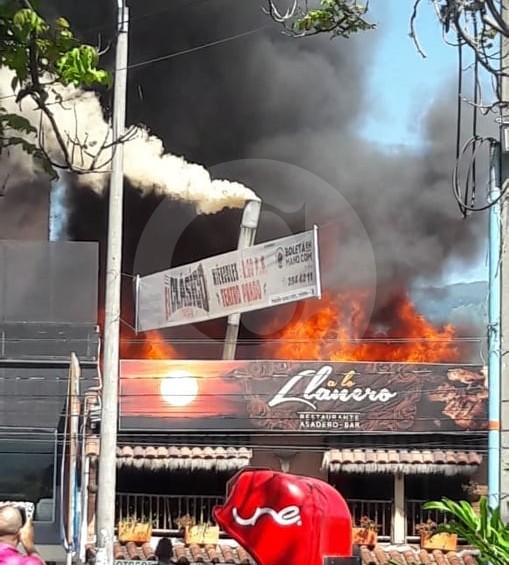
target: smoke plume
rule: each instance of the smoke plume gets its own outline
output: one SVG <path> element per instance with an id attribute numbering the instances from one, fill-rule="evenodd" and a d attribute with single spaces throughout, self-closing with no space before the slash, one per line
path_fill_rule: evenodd
<path id="1" fill-rule="evenodd" d="M 204 167 L 186 162 L 182 157 L 165 153 L 162 141 L 149 133 L 145 127 L 132 127 L 127 129 L 123 142 L 125 159 L 124 168 L 126 178 L 144 192 L 154 192 L 195 203 L 198 213 L 215 213 L 226 207 L 240 208 L 246 200 L 255 196 L 253 192 L 239 183 L 212 179 Z M 66 146 L 67 158 L 74 169 L 79 171 L 79 183 L 100 193 L 107 185 L 112 156 L 115 147 L 112 141 L 112 131 L 108 122 L 104 119 L 103 112 L 98 96 L 93 92 L 80 90 L 71 85 L 66 87 L 51 87 L 47 102 Z M 40 113 L 31 98 L 25 98 L 18 105 L 10 87 L 13 74 L 3 67 L 0 71 L 0 96 L 8 112 L 22 111 L 24 116 L 40 131 L 38 140 L 28 137 L 31 142 L 39 141 L 53 162 L 65 165 L 66 161 L 55 131 L 48 118 Z M 25 175 L 31 179 L 42 175 L 34 163 L 19 149 L 15 148 L 7 161 L 9 168 L 15 172 L 15 176 Z"/>
<path id="2" fill-rule="evenodd" d="M 384 308 L 393 292 L 410 286 L 414 280 L 438 275 L 452 257 L 469 263 L 478 253 L 484 216 L 478 214 L 463 222 L 451 193 L 451 175 L 455 160 L 455 93 L 445 84 L 440 96 L 419 116 L 423 139 L 422 148 L 390 152 L 365 141 L 356 133 L 360 123 L 369 113 L 381 112 L 375 93 L 366 92 L 366 78 L 380 32 L 367 32 L 349 40 L 331 40 L 323 36 L 298 41 L 283 36 L 262 11 L 264 0 L 176 0 L 154 0 L 130 3 L 131 24 L 128 123 L 145 123 L 157 140 L 141 128 L 126 148 L 127 205 L 126 272 L 132 267 L 139 239 L 147 222 L 161 201 L 157 193 L 173 195 L 168 204 L 168 231 L 176 215 L 188 215 L 190 224 L 186 234 L 165 234 L 151 251 L 147 272 L 233 249 L 239 216 L 226 211 L 198 219 L 181 199 L 198 203 L 198 212 L 214 212 L 224 206 L 205 206 L 203 197 L 224 203 L 223 185 L 209 180 L 207 172 L 185 163 L 177 154 L 214 170 L 213 174 L 250 187 L 264 200 L 286 207 L 294 201 L 305 202 L 311 222 L 336 226 L 332 235 L 323 228 L 324 239 L 334 241 L 341 252 L 327 259 L 333 273 L 328 286 L 362 285 L 365 278 L 360 238 L 349 232 L 350 220 L 334 198 L 318 194 L 311 178 L 295 170 L 282 176 L 278 167 L 245 168 L 222 164 L 243 159 L 271 159 L 300 167 L 331 184 L 355 210 L 367 232 L 376 259 L 378 309 Z M 87 177 L 75 179 L 74 185 L 88 183 L 88 188 L 68 190 L 69 237 L 102 240 L 105 228 L 105 198 Z M 55 0 L 47 3 L 50 12 L 66 15 L 85 40 L 103 45 L 114 40 L 114 5 L 103 0 L 88 0 L 86 5 Z M 77 107 L 86 99 L 92 121 L 78 123 L 85 133 L 99 126 L 101 143 L 106 132 L 98 102 L 91 94 L 79 99 Z M 262 220 L 258 241 L 283 235 L 275 218 L 267 214 Z M 237 183 L 225 186 L 236 207 L 250 194 Z M 168 239 L 175 237 L 176 253 L 168 257 Z M 111 106 L 110 94 L 103 94 L 101 101 L 106 112 Z M 240 38 L 222 41 L 250 30 L 254 33 Z M 172 154 L 161 158 L 162 144 Z"/>
<path id="3" fill-rule="evenodd" d="M 480 216 L 462 222 L 449 187 L 454 163 L 455 121 L 455 96 L 447 86 L 421 119 L 424 142 L 418 153 L 402 150 L 390 154 L 364 141 L 355 132 L 361 119 L 371 112 L 384 111 L 376 106 L 376 95 L 365 92 L 365 80 L 377 41 L 376 34 L 367 32 L 352 40 L 331 41 L 326 37 L 295 40 L 284 37 L 262 12 L 263 0 L 192 2 L 181 0 L 170 7 L 164 0 L 153 0 L 148 4 L 131 6 L 130 86 L 129 107 L 130 120 L 146 123 L 172 153 L 209 166 L 249 157 L 275 159 L 298 165 L 331 183 L 349 201 L 366 227 L 375 253 L 380 282 L 431 275 L 440 270 L 448 258 L 454 255 L 467 260 L 477 253 Z M 299 186 L 276 177 L 271 185 L 265 177 L 261 182 L 252 176 L 249 184 L 262 197 L 290 200 L 300 191 L 320 222 L 336 213 L 314 199 L 313 186 Z M 107 38 L 112 29 L 97 30 L 101 0 L 92 0 L 92 16 L 77 6 L 70 18 L 84 30 L 94 30 L 84 36 L 95 41 L 100 30 Z M 157 59 L 260 27 L 268 26 L 249 36 L 163 60 Z M 101 20 L 113 23 L 115 17 L 110 7 L 104 7 Z"/>

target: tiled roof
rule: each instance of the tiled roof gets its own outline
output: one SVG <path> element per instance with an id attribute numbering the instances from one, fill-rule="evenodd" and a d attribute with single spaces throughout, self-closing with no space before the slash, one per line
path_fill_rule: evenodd
<path id="1" fill-rule="evenodd" d="M 173 446 L 166 447 L 160 446 L 125 446 L 117 448 L 117 467 L 132 467 L 153 470 L 161 469 L 180 470 L 210 470 L 223 471 L 236 470 L 249 465 L 252 457 L 252 451 L 244 447 L 237 448 L 231 447 L 181 447 Z"/>
<path id="2" fill-rule="evenodd" d="M 324 454 L 322 467 L 332 472 L 361 473 L 394 473 L 399 472 L 405 474 L 441 474 L 445 475 L 472 474 L 482 462 L 482 456 L 476 452 L 440 450 L 350 449 L 332 449 Z"/>
<path id="3" fill-rule="evenodd" d="M 374 550 L 370 551 L 366 547 L 361 548 L 362 565 L 385 565 L 391 559 L 403 565 L 414 565 L 418 564 L 435 565 L 479 565 L 475 556 L 476 552 L 468 549 L 454 552 L 443 552 L 439 550 L 427 551 L 406 545 L 401 546 L 377 546 Z"/>
<path id="4" fill-rule="evenodd" d="M 431 565 L 478 565 L 474 551 L 466 549 L 461 551 L 447 553 L 440 551 L 427 552 L 410 546 L 378 546 L 373 550 L 369 550 L 365 547 L 361 548 L 362 565 L 386 565 L 391 558 L 405 565 L 413 565 L 420 563 Z M 185 546 L 181 543 L 174 543 L 174 562 L 184 565 L 201 563 L 206 564 L 217 564 L 254 565 L 253 561 L 243 548 L 225 541 L 216 546 L 201 546 L 195 545 Z M 156 561 L 153 547 L 148 543 L 141 546 L 131 543 L 123 545 L 116 543 L 114 549 L 115 560 L 137 560 Z M 89 558 L 93 558 L 93 550 L 89 550 Z"/>
<path id="5" fill-rule="evenodd" d="M 209 545 L 205 546 L 193 545 L 186 546 L 182 543 L 173 543 L 173 562 L 185 565 L 192 563 L 250 565 L 254 565 L 254 562 L 243 548 L 235 544 L 227 543 L 221 543 L 217 545 Z M 121 544 L 117 542 L 114 545 L 114 560 L 128 560 L 157 561 L 155 554 L 155 550 L 156 542 L 153 547 L 148 542 L 142 545 L 138 545 L 134 543 Z M 94 549 L 90 547 L 87 552 L 87 561 L 93 560 L 95 555 Z"/>

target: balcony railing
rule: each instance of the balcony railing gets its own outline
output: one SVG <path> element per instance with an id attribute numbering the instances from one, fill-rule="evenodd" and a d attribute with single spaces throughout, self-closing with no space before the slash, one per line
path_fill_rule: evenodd
<path id="1" fill-rule="evenodd" d="M 405 510 L 406 510 L 407 532 L 407 537 L 417 537 L 416 528 L 420 523 L 424 523 L 431 520 L 438 525 L 446 522 L 445 515 L 435 510 L 424 510 L 423 507 L 426 501 L 422 500 L 407 500 Z"/>
<path id="2" fill-rule="evenodd" d="M 391 533 L 392 511 L 392 500 L 375 500 L 353 499 L 348 499 L 347 501 L 352 517 L 353 524 L 358 524 L 362 516 L 366 516 L 375 522 L 379 527 L 378 532 L 378 536 L 381 540 L 386 539 L 390 539 Z"/>
<path id="3" fill-rule="evenodd" d="M 116 499 L 116 517 L 117 521 L 130 518 L 152 521 L 155 530 L 166 531 L 179 530 L 179 519 L 187 515 L 197 523 L 213 522 L 212 511 L 213 507 L 224 502 L 224 497 L 219 496 L 187 495 L 183 496 L 175 495 L 165 495 L 118 493 Z M 378 535 L 381 540 L 389 540 L 391 536 L 393 505 L 393 500 L 379 500 L 349 499 L 347 502 L 351 512 L 354 523 L 358 523 L 362 516 L 367 516 L 379 525 Z M 421 508 L 425 501 L 413 500 L 407 500 L 405 505 L 407 525 L 407 537 L 415 536 L 416 526 L 420 523 L 430 519 L 437 523 L 443 522 L 443 515 L 435 511 L 425 511 Z"/>
<path id="4" fill-rule="evenodd" d="M 214 506 L 223 503 L 225 497 L 213 496 L 188 496 L 118 493 L 116 499 L 116 515 L 117 521 L 130 518 L 152 521 L 155 530 L 163 530 L 170 531 L 179 529 L 178 519 L 188 515 L 197 523 L 203 523 L 212 522 L 212 510 Z"/>

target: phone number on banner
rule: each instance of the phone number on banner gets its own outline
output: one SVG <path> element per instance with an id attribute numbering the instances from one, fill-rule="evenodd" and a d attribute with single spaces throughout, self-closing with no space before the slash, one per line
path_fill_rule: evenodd
<path id="1" fill-rule="evenodd" d="M 288 278 L 288 286 L 294 286 L 298 284 L 308 283 L 312 283 L 314 279 L 314 276 L 313 272 L 306 272 L 308 273 L 303 273 L 295 275 L 290 275 Z"/>

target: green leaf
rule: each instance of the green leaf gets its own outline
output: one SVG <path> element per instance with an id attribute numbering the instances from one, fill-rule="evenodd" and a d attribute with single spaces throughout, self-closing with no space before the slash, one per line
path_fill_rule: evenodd
<path id="1" fill-rule="evenodd" d="M 20 115 L 11 113 L 9 114 L 2 114 L 0 119 L 9 127 L 17 131 L 22 132 L 29 134 L 37 132 L 37 129 L 24 117 Z"/>
<path id="2" fill-rule="evenodd" d="M 99 54 L 96 48 L 89 45 L 83 45 L 75 38 L 69 22 L 63 18 L 57 18 L 49 24 L 38 12 L 38 0 L 30 0 L 32 8 L 20 7 L 20 0 L 0 0 L 0 36 L 2 40 L 0 51 L 0 65 L 9 68 L 13 73 L 11 87 L 17 94 L 17 101 L 30 96 L 38 105 L 45 105 L 48 99 L 48 91 L 55 83 L 65 85 L 72 84 L 79 88 L 97 85 L 111 86 L 112 80 L 111 76 L 106 70 L 99 68 Z M 0 151 L 8 151 L 11 146 L 22 149 L 42 167 L 45 172 L 53 178 L 56 172 L 41 147 L 30 140 L 37 139 L 37 129 L 20 113 L 9 113 L 4 107 L 0 107 Z"/>
<path id="3" fill-rule="evenodd" d="M 12 28 L 17 37 L 25 41 L 29 41 L 31 37 L 35 36 L 47 30 L 48 27 L 45 21 L 33 10 L 26 8 L 15 13 L 12 20 Z"/>
<path id="4" fill-rule="evenodd" d="M 111 77 L 106 71 L 97 69 L 99 57 L 96 49 L 88 45 L 81 45 L 68 51 L 62 55 L 56 63 L 56 67 L 59 71 L 61 80 L 64 84 L 68 84 L 91 86 L 98 84 L 109 86 L 111 83 Z"/>
<path id="5" fill-rule="evenodd" d="M 465 501 L 456 502 L 445 498 L 440 501 L 433 501 L 424 505 L 425 509 L 441 511 L 448 515 L 448 523 L 441 526 L 440 530 L 455 533 L 480 551 L 480 556 L 478 560 L 482 565 L 507 565 L 509 561 L 509 527 L 502 521 L 499 508 L 491 509 L 486 498 L 481 498 L 478 515 L 473 509 L 471 505 Z"/>

